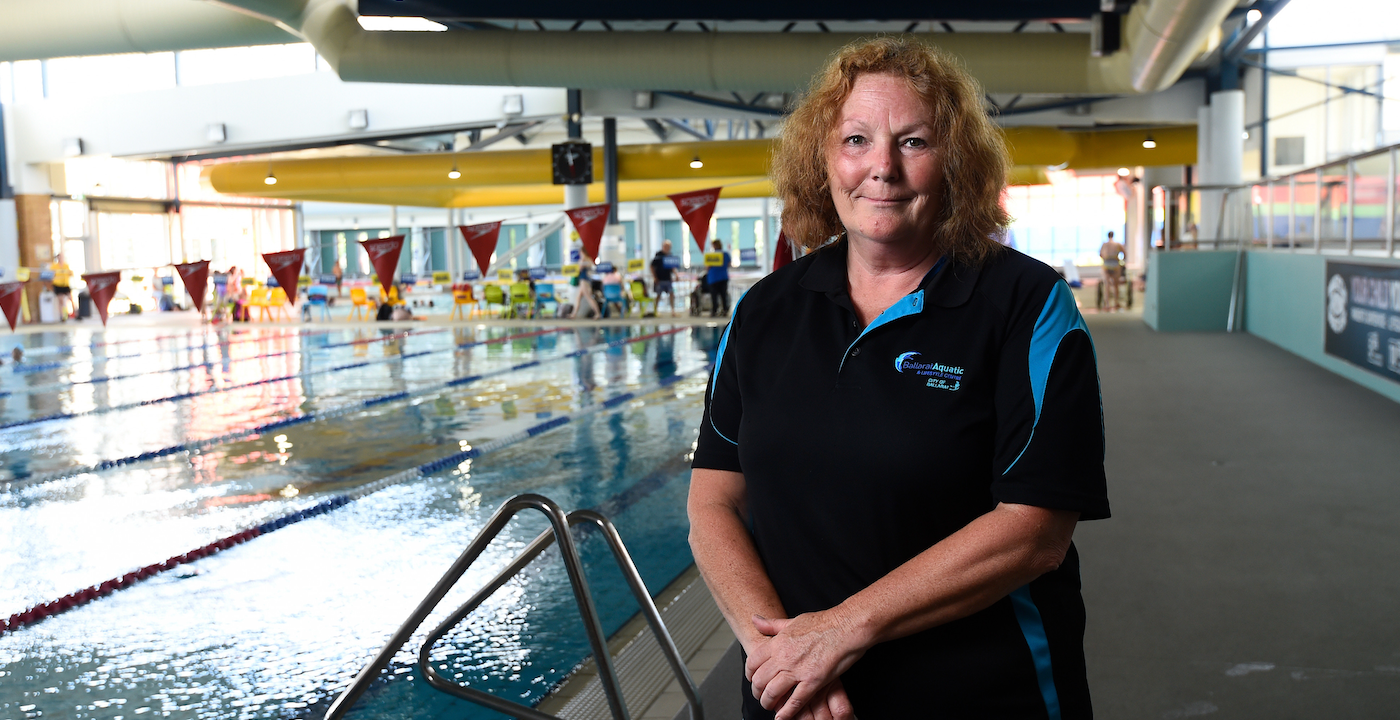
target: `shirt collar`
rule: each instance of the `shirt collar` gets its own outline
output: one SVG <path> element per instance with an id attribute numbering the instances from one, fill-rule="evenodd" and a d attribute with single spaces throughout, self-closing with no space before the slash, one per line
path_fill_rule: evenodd
<path id="1" fill-rule="evenodd" d="M 981 266 L 962 262 L 954 258 L 931 271 L 920 284 L 920 289 L 924 290 L 926 303 L 947 308 L 959 307 L 969 300 L 980 274 Z M 845 297 L 848 293 L 847 270 L 847 241 L 843 240 L 823 247 L 813 253 L 812 261 L 799 284 L 805 289 L 824 293 L 833 299 Z"/>

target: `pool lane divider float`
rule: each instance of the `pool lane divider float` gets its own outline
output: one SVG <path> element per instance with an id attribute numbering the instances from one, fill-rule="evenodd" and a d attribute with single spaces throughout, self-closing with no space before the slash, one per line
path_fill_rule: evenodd
<path id="1" fill-rule="evenodd" d="M 25 355 L 43 356 L 60 352 L 81 349 L 91 349 L 140 342 L 155 342 L 172 339 L 191 338 L 192 332 L 181 335 L 175 334 L 143 338 L 134 338 L 82 345 L 43 346 L 31 348 L 23 346 L 14 346 L 3 351 L 8 356 L 14 347 L 18 347 Z M 243 337 L 227 341 L 228 345 L 291 337 L 317 335 L 340 331 L 341 330 L 313 330 L 274 334 L 261 334 L 255 337 Z M 198 346 L 191 346 L 175 349 L 179 351 L 202 349 L 211 347 L 208 333 L 203 333 L 205 344 Z M 138 357 L 138 355 L 101 356 L 105 359 L 113 359 Z M 240 335 L 250 334 L 250 330 L 236 333 Z M 213 345 L 224 344 L 216 341 Z"/>
<path id="2" fill-rule="evenodd" d="M 458 378 L 412 391 L 392 393 L 323 410 L 280 419 L 201 440 L 188 442 L 117 459 L 101 461 L 91 465 L 48 473 L 16 477 L 0 483 L 0 492 L 8 492 L 115 468 L 185 452 L 194 452 L 226 443 L 303 423 L 336 418 L 375 406 L 442 391 L 517 371 L 682 332 L 687 327 L 678 327 L 673 329 L 601 343 L 544 359 L 536 359 L 497 370 Z M 511 341 L 560 332 L 568 328 L 560 328 L 505 336 L 457 346 L 462 349 Z"/>
<path id="3" fill-rule="evenodd" d="M 126 375 L 110 376 L 97 376 L 84 380 L 54 383 L 0 392 L 0 398 L 16 395 L 35 394 L 60 391 L 82 384 L 96 384 L 145 376 L 214 367 L 219 365 L 265 359 L 326 349 L 332 349 L 384 342 L 407 337 L 443 333 L 445 329 L 418 331 L 408 331 L 372 338 L 363 338 L 350 341 L 240 358 L 232 358 L 178 367 L 145 371 Z"/>
<path id="4" fill-rule="evenodd" d="M 284 514 L 253 527 L 209 543 L 198 548 L 66 595 L 56 600 L 34 606 L 0 620 L 0 637 L 126 588 L 161 573 L 228 549 L 252 539 L 317 516 L 323 515 L 386 488 L 432 475 L 446 469 L 545 433 L 597 413 L 622 409 L 626 403 L 666 388 L 688 377 L 709 372 L 712 366 L 708 364 L 669 376 L 644 388 L 619 394 L 599 403 L 566 415 L 562 415 L 522 430 L 394 474 L 302 509 Z"/>
<path id="5" fill-rule="evenodd" d="M 96 355 L 91 358 L 76 359 L 72 358 L 44 363 L 36 363 L 22 362 L 11 367 L 13 373 L 35 373 L 48 370 L 61 369 L 65 367 L 85 363 L 104 363 L 117 360 L 145 357 L 149 353 L 134 353 L 125 355 Z M 337 332 L 337 330 L 314 330 L 300 332 L 286 333 L 212 343 L 157 351 L 174 353 L 205 351 L 215 347 L 227 346 L 267 340 L 274 340 L 321 335 Z M 23 389 L 12 393 L 33 392 L 33 389 Z M 54 384 L 61 387 L 65 384 Z"/>
<path id="6" fill-rule="evenodd" d="M 476 341 L 437 350 L 428 350 L 410 353 L 402 353 L 387 357 L 328 367 L 237 384 L 186 392 L 164 397 L 104 407 L 73 413 L 57 413 L 0 424 L 0 431 L 47 422 L 81 417 L 188 399 L 205 395 L 233 391 L 278 382 L 295 380 L 320 374 L 324 374 L 388 363 L 399 362 L 409 359 L 445 352 L 454 352 L 458 350 L 476 346 Z M 533 334 L 559 333 L 563 328 L 521 335 L 525 338 Z"/>

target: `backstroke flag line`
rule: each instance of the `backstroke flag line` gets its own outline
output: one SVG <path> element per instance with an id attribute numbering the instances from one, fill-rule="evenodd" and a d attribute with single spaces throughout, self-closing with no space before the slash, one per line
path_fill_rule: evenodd
<path id="1" fill-rule="evenodd" d="M 210 261 L 204 260 L 174 265 L 182 280 L 194 304 L 197 311 L 202 312 L 208 280 Z"/>
<path id="2" fill-rule="evenodd" d="M 298 290 L 298 281 L 305 254 L 307 247 L 286 251 L 266 253 L 262 255 L 270 270 L 287 297 L 289 304 L 295 306 Z"/>
<path id="3" fill-rule="evenodd" d="M 579 235 L 584 251 L 592 261 L 596 261 L 599 254 L 601 238 L 606 227 L 610 208 L 609 204 L 600 204 L 571 209 L 564 211 L 570 219 Z"/>
<path id="4" fill-rule="evenodd" d="M 710 219 L 714 212 L 722 187 L 713 188 L 669 195 L 675 204 L 682 218 L 690 229 L 702 253 L 706 252 L 706 243 L 708 236 Z"/>
<path id="5" fill-rule="evenodd" d="M 22 292 L 24 283 L 20 282 L 0 283 L 0 308 L 3 312 L 13 332 L 20 317 Z"/>
<path id="6" fill-rule="evenodd" d="M 84 274 L 82 277 L 86 285 L 91 301 L 97 310 L 105 328 L 108 317 L 108 306 L 116 291 L 117 284 L 120 280 L 120 270 L 102 273 Z"/>
<path id="7" fill-rule="evenodd" d="M 476 262 L 481 275 L 485 278 L 489 268 L 491 257 L 495 250 L 502 224 L 499 220 L 495 222 L 458 227 Z"/>
<path id="8" fill-rule="evenodd" d="M 391 237 L 359 241 L 368 254 L 379 280 L 380 284 L 386 294 L 394 281 L 405 236 L 400 234 Z"/>

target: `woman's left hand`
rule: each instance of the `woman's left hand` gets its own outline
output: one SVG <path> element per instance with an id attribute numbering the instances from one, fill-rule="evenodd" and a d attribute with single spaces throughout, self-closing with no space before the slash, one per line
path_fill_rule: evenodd
<path id="1" fill-rule="evenodd" d="M 746 677 L 752 682 L 754 695 L 765 709 L 776 710 L 776 720 L 789 720 L 796 717 L 821 690 L 836 680 L 864 654 L 866 647 L 857 639 L 857 633 L 832 611 L 802 614 L 792 619 L 769 619 L 754 615 L 753 624 L 760 633 L 771 637 L 770 641 L 760 644 L 746 661 Z"/>

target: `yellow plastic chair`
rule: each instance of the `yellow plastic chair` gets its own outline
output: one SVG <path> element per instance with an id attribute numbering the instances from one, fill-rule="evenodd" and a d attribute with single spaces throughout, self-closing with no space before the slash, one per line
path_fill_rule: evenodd
<path id="1" fill-rule="evenodd" d="M 399 295 L 397 285 L 391 285 L 387 292 L 380 285 L 379 295 L 380 303 L 395 306 L 405 305 L 406 303 Z"/>
<path id="2" fill-rule="evenodd" d="M 263 309 L 270 312 L 274 321 L 279 313 L 284 320 L 290 321 L 291 318 L 287 308 L 288 304 L 288 297 L 285 291 L 280 287 L 272 288 L 268 300 L 268 308 Z"/>
<path id="3" fill-rule="evenodd" d="M 480 314 L 480 310 L 471 285 L 467 284 L 453 287 L 453 298 L 454 304 L 449 320 L 458 319 L 467 320 Z"/>
<path id="4" fill-rule="evenodd" d="M 508 312 L 510 317 L 520 317 L 522 307 L 526 316 L 533 316 L 533 301 L 529 282 L 514 282 L 510 287 L 510 305 Z"/>
<path id="5" fill-rule="evenodd" d="M 366 290 L 361 287 L 353 287 L 351 291 L 352 310 L 347 319 L 353 319 L 368 320 L 373 316 L 374 302 L 369 299 Z"/>
<path id="6" fill-rule="evenodd" d="M 268 288 L 262 287 L 255 287 L 250 291 L 248 304 L 250 308 L 256 308 L 258 312 L 258 320 L 262 321 L 270 318 L 270 293 Z"/>
<path id="7" fill-rule="evenodd" d="M 639 316 L 647 316 L 647 305 L 652 306 L 652 314 L 655 314 L 655 299 L 646 295 L 646 290 L 642 281 L 634 280 L 630 285 L 633 302 L 639 311 Z"/>
<path id="8" fill-rule="evenodd" d="M 503 288 L 497 284 L 487 284 L 484 288 L 484 297 L 487 307 L 487 313 L 489 316 L 492 305 L 501 306 L 503 312 L 505 311 L 506 299 Z"/>

